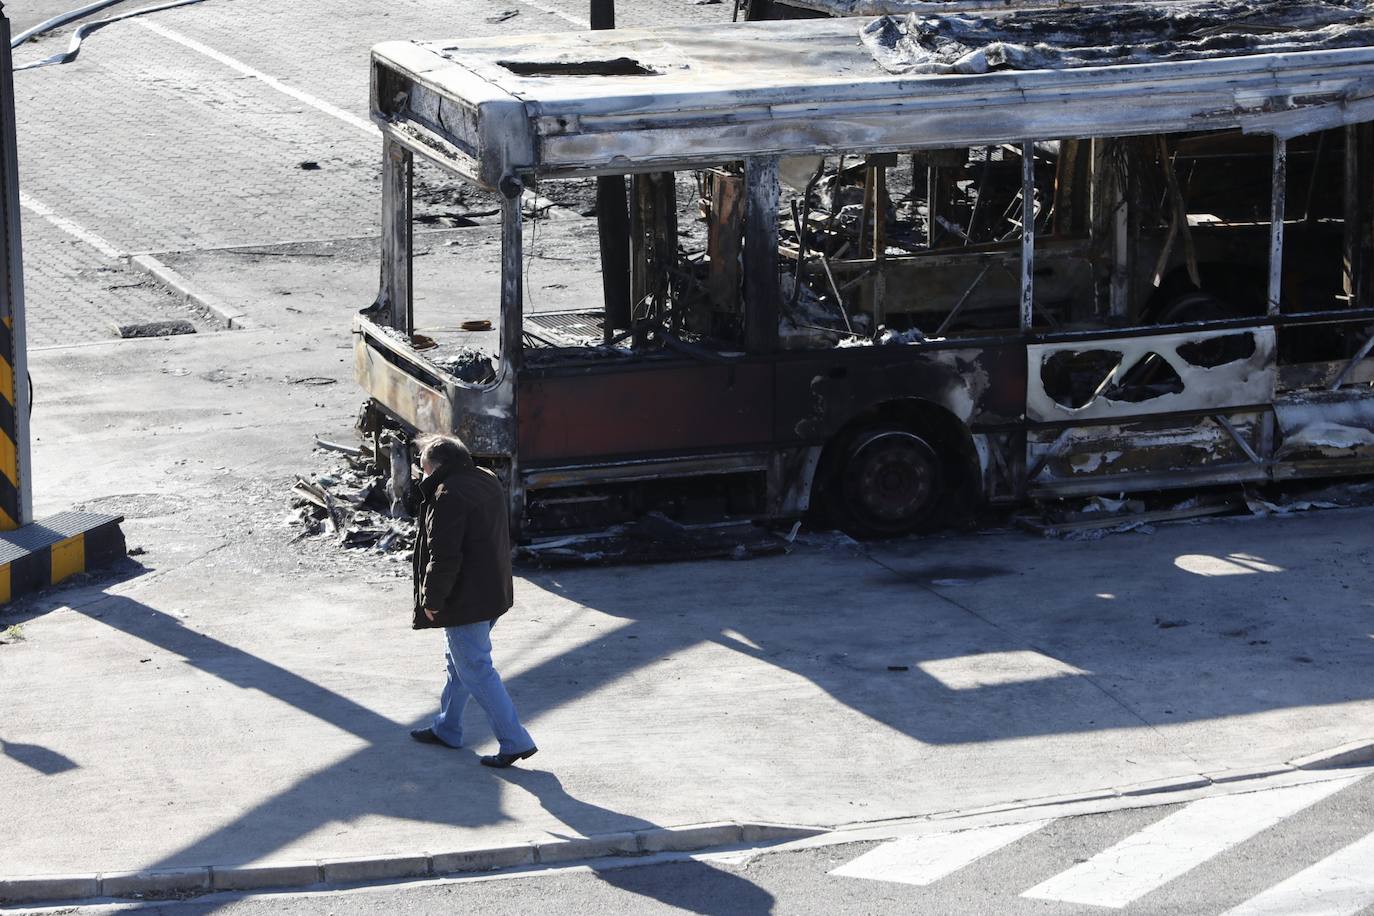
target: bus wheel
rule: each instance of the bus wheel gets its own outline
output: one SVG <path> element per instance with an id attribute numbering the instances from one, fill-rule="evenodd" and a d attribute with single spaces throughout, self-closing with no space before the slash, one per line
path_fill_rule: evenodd
<path id="1" fill-rule="evenodd" d="M 936 451 L 921 435 L 896 426 L 862 429 L 847 441 L 841 449 L 842 458 L 829 487 L 828 506 L 832 521 L 849 534 L 858 537 L 883 537 L 907 534 L 933 527 L 935 509 L 941 501 L 943 466 Z"/>

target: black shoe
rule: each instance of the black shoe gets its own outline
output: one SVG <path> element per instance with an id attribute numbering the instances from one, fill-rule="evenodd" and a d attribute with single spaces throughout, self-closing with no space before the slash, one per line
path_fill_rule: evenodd
<path id="1" fill-rule="evenodd" d="M 527 750 L 513 753 L 499 753 L 495 755 L 482 756 L 479 762 L 485 766 L 495 768 L 507 768 L 517 761 L 531 757 L 537 752 L 538 747 L 532 747 Z"/>
<path id="2" fill-rule="evenodd" d="M 422 743 L 431 744 L 452 748 L 456 746 L 449 744 L 437 735 L 430 726 L 411 730 L 409 734 L 415 740 Z"/>

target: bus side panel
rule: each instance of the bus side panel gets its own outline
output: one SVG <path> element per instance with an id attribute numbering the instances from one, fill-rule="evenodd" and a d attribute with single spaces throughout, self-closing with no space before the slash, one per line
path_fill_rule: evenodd
<path id="1" fill-rule="evenodd" d="M 911 345 L 850 347 L 807 353 L 805 357 L 778 360 L 776 438 L 780 444 L 801 440 L 813 443 L 826 441 L 863 412 L 886 403 L 913 399 L 938 404 L 967 426 L 1013 424 L 1022 421 L 1025 406 L 1026 378 L 1025 346 L 1017 342 L 983 347 L 938 349 Z"/>
<path id="2" fill-rule="evenodd" d="M 724 448 L 769 445 L 772 433 L 773 367 L 759 364 L 705 365 L 694 363 L 683 365 L 647 365 L 609 370 L 541 373 L 526 369 L 518 387 L 519 451 L 523 463 L 554 463 L 579 459 L 637 457 Z"/>

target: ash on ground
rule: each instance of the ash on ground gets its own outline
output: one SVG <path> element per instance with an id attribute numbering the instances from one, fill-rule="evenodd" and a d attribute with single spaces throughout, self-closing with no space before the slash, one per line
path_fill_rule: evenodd
<path id="1" fill-rule="evenodd" d="M 291 515 L 288 522 L 299 531 L 293 540 L 314 539 L 329 540 L 341 547 L 361 550 L 380 555 L 408 556 L 414 546 L 416 523 L 404 497 L 393 499 L 388 472 L 383 470 L 369 447 L 344 446 L 317 439 L 317 453 L 328 454 L 339 462 L 328 470 L 298 478 L 290 494 Z"/>

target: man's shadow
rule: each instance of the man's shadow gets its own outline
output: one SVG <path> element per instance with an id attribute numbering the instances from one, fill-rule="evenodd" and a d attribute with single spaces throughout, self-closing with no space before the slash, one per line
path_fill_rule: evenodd
<path id="1" fill-rule="evenodd" d="M 716 866 L 690 858 L 642 866 L 600 867 L 594 862 L 589 865 L 600 881 L 625 892 L 653 899 L 672 907 L 709 916 L 748 916 L 771 913 L 775 902 L 772 895 L 748 880 Z M 555 774 L 547 771 L 513 767 L 496 772 L 506 781 L 534 795 L 544 809 L 581 835 L 588 836 L 600 833 L 654 829 L 660 825 L 581 800 L 569 794 Z"/>
<path id="2" fill-rule="evenodd" d="M 56 775 L 79 767 L 79 765 L 61 753 L 39 745 L 11 742 L 0 739 L 0 753 L 29 768 L 45 775 Z"/>

